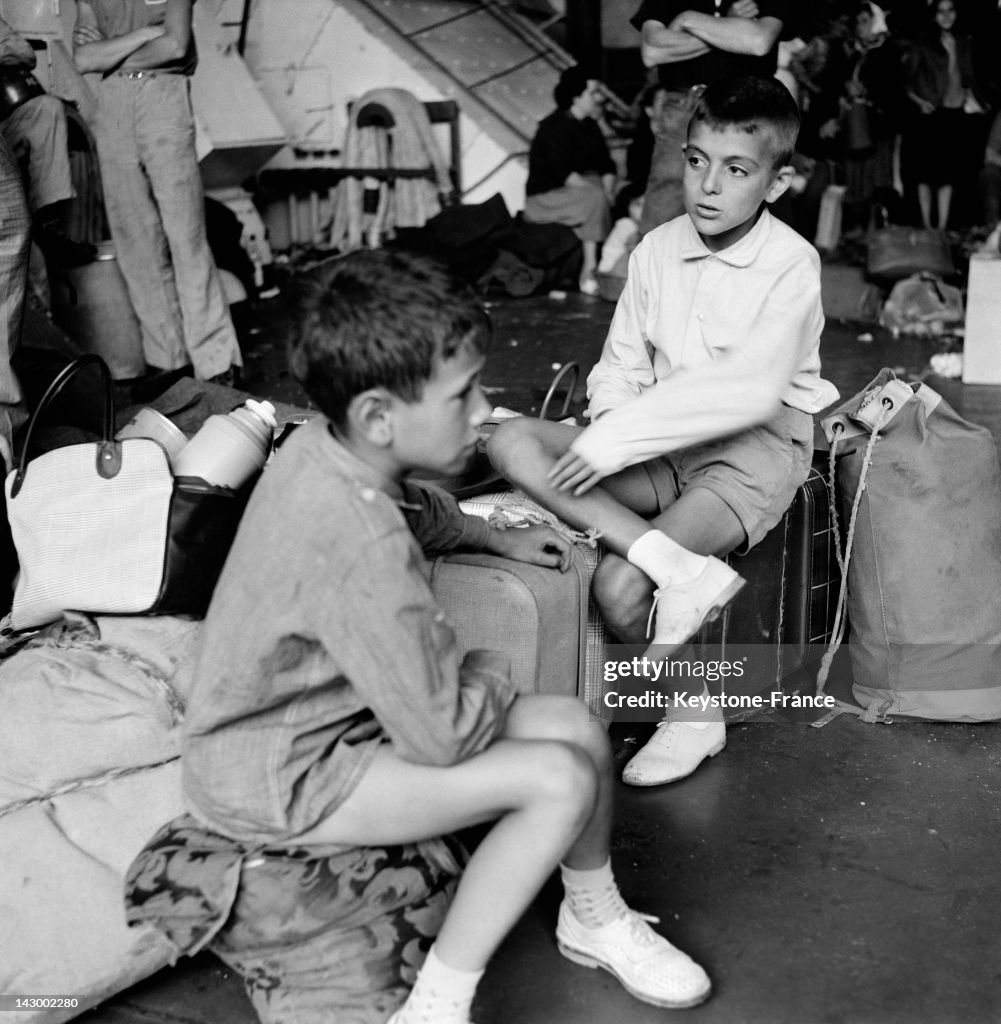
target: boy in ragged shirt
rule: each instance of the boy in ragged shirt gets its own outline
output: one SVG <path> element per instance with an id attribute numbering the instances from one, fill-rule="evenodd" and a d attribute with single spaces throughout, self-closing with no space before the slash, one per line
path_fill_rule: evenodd
<path id="1" fill-rule="evenodd" d="M 293 433 L 254 490 L 204 624 L 185 724 L 183 787 L 188 810 L 216 833 L 268 846 L 401 845 L 484 823 L 494 823 L 471 856 L 441 931 L 395 1024 L 467 1024 L 475 987 L 491 955 L 559 864 L 566 893 L 555 934 L 562 954 L 577 962 L 610 971 L 635 997 L 665 1008 L 695 1005 L 709 996 L 710 982 L 704 971 L 625 904 L 611 873 L 609 851 L 613 789 L 608 736 L 574 697 L 517 694 L 502 653 L 477 651 L 459 658 L 454 635 L 430 590 L 423 551 L 470 547 L 562 569 L 569 568 L 569 543 L 546 527 L 494 531 L 484 520 L 464 515 L 446 494 L 408 479 L 416 469 L 453 477 L 469 462 L 489 407 L 480 386 L 487 318 L 473 296 L 432 265 L 404 254 L 369 250 L 330 262 L 301 306 L 290 348 L 290 367 L 323 414 Z"/>

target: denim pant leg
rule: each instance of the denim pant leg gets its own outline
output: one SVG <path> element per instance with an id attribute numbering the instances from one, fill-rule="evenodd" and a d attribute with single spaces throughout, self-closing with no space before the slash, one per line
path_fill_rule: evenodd
<path id="1" fill-rule="evenodd" d="M 12 433 L 25 419 L 21 390 L 11 367 L 11 357 L 20 339 L 25 299 L 30 241 L 30 218 L 20 174 L 5 142 L 0 137 L 0 453 L 9 471 L 13 464 L 12 449 Z"/>
<path id="2" fill-rule="evenodd" d="M 106 211 L 119 265 L 134 309 L 140 323 L 144 356 L 149 366 L 161 369 L 176 369 L 189 363 L 184 341 L 182 317 L 168 248 L 159 213 L 139 152 L 137 137 L 137 100 L 140 89 L 156 79 L 136 81 L 110 75 L 99 84 L 96 135 Z"/>
<path id="3" fill-rule="evenodd" d="M 204 191 L 196 153 L 194 121 L 190 103 L 188 78 L 178 75 L 165 75 L 140 82 L 137 128 L 140 156 L 147 173 L 169 248 L 175 285 L 180 305 L 186 349 L 198 378 L 207 379 L 243 362 L 219 275 L 207 239 L 204 211 Z"/>
<path id="4" fill-rule="evenodd" d="M 684 212 L 682 181 L 684 165 L 683 147 L 687 139 L 688 123 L 702 92 L 694 90 L 666 94 L 658 119 L 650 124 L 655 140 L 641 221 L 639 227 L 643 234 Z"/>

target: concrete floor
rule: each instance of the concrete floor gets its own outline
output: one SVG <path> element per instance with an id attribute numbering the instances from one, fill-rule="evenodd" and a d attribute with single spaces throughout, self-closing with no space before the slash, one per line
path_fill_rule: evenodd
<path id="1" fill-rule="evenodd" d="M 730 726 L 727 750 L 682 783 L 647 791 L 621 786 L 614 856 L 623 891 L 634 906 L 661 916 L 664 933 L 706 965 L 716 985 L 714 997 L 701 1008 L 670 1013 L 631 999 L 608 975 L 575 966 L 561 958 L 551 937 L 559 895 L 555 882 L 546 888 L 492 962 L 478 995 L 473 1018 L 480 1024 L 637 1024 L 675 1019 L 700 1024 L 994 1024 L 1001 1020 L 1001 883 L 997 866 L 1001 725 L 865 724 L 844 715 L 823 728 L 762 722 Z M 586 371 L 596 358 L 613 308 L 600 300 L 575 296 L 497 302 L 492 309 L 497 332 L 484 377 L 496 403 L 527 412 L 537 411 L 554 365 L 577 359 Z M 85 1015 L 86 1024 L 252 1024 L 255 1018 L 238 979 L 207 954 L 168 969 Z M 831 320 L 823 338 L 825 372 L 848 397 L 886 364 L 911 377 L 921 374 L 938 346 L 932 341 L 894 340 L 869 326 Z M 274 307 L 261 311 L 248 346 L 248 387 L 261 394 L 302 402 L 302 396 L 282 372 L 273 338 L 281 313 Z M 1001 434 L 1001 388 L 972 388 L 936 379 L 933 383 L 967 416 Z M 619 762 L 626 760 L 651 727 L 616 725 L 612 730 Z M 858 341 L 858 334 L 873 330 L 873 342 Z"/>

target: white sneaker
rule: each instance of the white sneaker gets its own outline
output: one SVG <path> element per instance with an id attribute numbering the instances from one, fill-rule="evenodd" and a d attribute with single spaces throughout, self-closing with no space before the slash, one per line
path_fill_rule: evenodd
<path id="1" fill-rule="evenodd" d="M 706 757 L 713 757 L 725 749 L 726 733 L 722 713 L 718 708 L 706 712 L 713 717 L 707 721 L 661 721 L 653 735 L 625 766 L 622 775 L 623 782 L 635 786 L 653 786 L 673 782 L 690 775 Z"/>
<path id="2" fill-rule="evenodd" d="M 641 1001 L 664 1008 L 687 1008 L 703 1002 L 711 993 L 711 983 L 705 971 L 689 957 L 653 930 L 647 922 L 657 918 L 647 918 L 633 910 L 609 924 L 596 929 L 586 928 L 576 919 L 565 899 L 560 908 L 556 935 L 560 953 L 573 962 L 592 968 L 602 968 L 615 976 L 627 991 Z"/>
<path id="3" fill-rule="evenodd" d="M 670 584 L 655 591 L 647 632 L 650 633 L 650 624 L 656 620 L 652 644 L 675 649 L 693 637 L 705 623 L 714 621 L 730 601 L 739 593 L 745 582 L 736 572 L 718 558 L 708 556 L 703 570 L 694 580 L 679 584 Z M 670 650 L 661 651 L 666 657 Z"/>

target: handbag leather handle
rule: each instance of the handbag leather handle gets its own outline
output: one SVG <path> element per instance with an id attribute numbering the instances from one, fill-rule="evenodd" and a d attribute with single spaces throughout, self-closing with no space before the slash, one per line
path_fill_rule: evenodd
<path id="1" fill-rule="evenodd" d="M 97 472 L 103 477 L 112 477 L 117 474 L 121 464 L 120 445 L 112 439 L 114 419 L 114 388 L 110 371 L 104 360 L 97 354 L 86 354 L 72 361 L 55 377 L 44 393 L 30 419 L 17 461 L 16 474 L 11 489 L 11 498 L 15 498 L 23 483 L 28 463 L 28 453 L 36 425 L 47 408 L 61 392 L 70 380 L 81 370 L 89 366 L 97 366 L 101 374 L 104 388 L 104 410 L 101 439 L 97 447 Z"/>
<path id="2" fill-rule="evenodd" d="M 557 415 L 558 420 L 566 416 L 573 398 L 579 376 L 579 363 L 571 361 L 560 367 L 550 385 L 539 412 L 539 419 L 547 419 L 549 415 L 549 408 L 556 391 L 564 377 L 570 376 L 570 380 L 560 411 Z"/>

